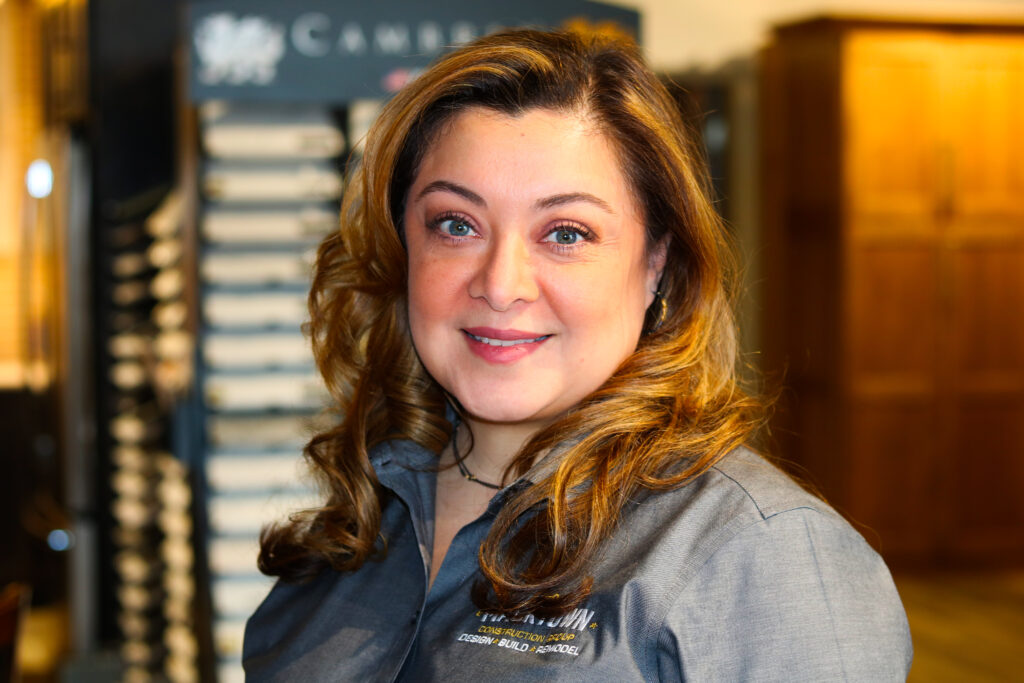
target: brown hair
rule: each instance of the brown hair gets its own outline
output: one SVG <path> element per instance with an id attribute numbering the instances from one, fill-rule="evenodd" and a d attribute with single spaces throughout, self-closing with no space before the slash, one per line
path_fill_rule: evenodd
<path id="1" fill-rule="evenodd" d="M 588 566 L 630 500 L 647 491 L 677 488 L 705 471 L 732 449 L 748 440 L 761 424 L 764 406 L 741 388 L 737 375 L 737 343 L 727 287 L 732 263 L 725 230 L 710 201 L 704 162 L 667 91 L 645 65 L 635 46 L 617 39 L 571 33 L 518 30 L 490 35 L 449 54 L 398 93 L 386 106 L 366 139 L 364 158 L 351 179 L 342 204 L 341 229 L 321 244 L 309 304 L 314 355 L 341 417 L 337 426 L 315 436 L 306 447 L 306 457 L 328 495 L 323 507 L 294 515 L 288 523 L 263 530 L 260 570 L 292 581 L 309 578 L 327 567 L 353 571 L 378 551 L 382 493 L 368 456 L 375 445 L 390 439 L 407 438 L 440 455 L 454 429 L 445 416 L 445 395 L 416 357 L 407 326 L 407 258 L 401 235 L 402 206 L 421 159 L 447 120 L 468 107 L 486 107 L 512 116 L 533 108 L 584 113 L 613 143 L 644 217 L 649 248 L 665 240 L 668 254 L 660 289 L 668 305 L 664 323 L 641 338 L 636 350 L 606 382 L 575 409 L 529 439 L 510 465 L 505 477 L 523 475 L 540 455 L 560 448 L 555 472 L 512 495 L 496 519 L 478 554 L 482 576 L 472 595 L 478 606 L 507 614 L 557 615 L 577 605 L 589 592 Z M 649 311 L 645 329 L 652 328 L 657 311 Z"/>

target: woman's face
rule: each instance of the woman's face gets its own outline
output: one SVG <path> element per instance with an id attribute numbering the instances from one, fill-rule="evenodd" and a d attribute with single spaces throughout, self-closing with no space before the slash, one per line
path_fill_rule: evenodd
<path id="1" fill-rule="evenodd" d="M 642 219 L 610 142 L 582 117 L 538 109 L 513 117 L 476 107 L 454 117 L 425 155 L 407 197 L 404 226 L 409 259 L 409 317 L 413 343 L 428 372 L 477 420 L 500 423 L 537 423 L 538 427 L 560 416 L 605 382 L 636 348 L 647 307 L 651 304 L 664 260 L 664 250 L 648 256 Z"/>

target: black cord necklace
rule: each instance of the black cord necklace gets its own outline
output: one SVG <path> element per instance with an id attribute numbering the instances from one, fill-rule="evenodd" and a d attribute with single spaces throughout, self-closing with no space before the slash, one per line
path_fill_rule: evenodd
<path id="1" fill-rule="evenodd" d="M 479 479 L 470 472 L 464 463 L 462 458 L 459 453 L 457 442 L 458 429 L 453 436 L 452 449 L 456 464 L 460 472 L 465 479 L 491 489 L 500 490 L 504 487 Z"/>

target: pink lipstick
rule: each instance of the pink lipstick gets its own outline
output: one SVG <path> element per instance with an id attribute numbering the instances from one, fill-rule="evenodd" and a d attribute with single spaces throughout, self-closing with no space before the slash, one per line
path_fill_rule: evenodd
<path id="1" fill-rule="evenodd" d="M 548 334 L 540 334 L 509 329 L 501 329 L 486 327 L 475 327 L 462 330 L 471 351 L 478 356 L 491 363 L 502 364 L 512 363 L 530 354 L 552 335 Z"/>

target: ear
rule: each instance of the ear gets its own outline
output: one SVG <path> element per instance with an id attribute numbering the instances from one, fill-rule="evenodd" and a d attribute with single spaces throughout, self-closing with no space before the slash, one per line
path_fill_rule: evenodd
<path id="1" fill-rule="evenodd" d="M 647 296 L 646 305 L 648 307 L 653 303 L 656 291 L 658 291 L 667 258 L 667 251 L 669 235 L 665 235 L 650 251 L 648 255 L 648 263 L 646 285 Z"/>

